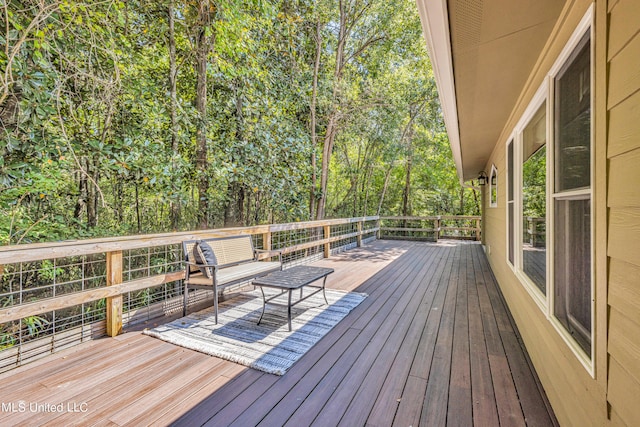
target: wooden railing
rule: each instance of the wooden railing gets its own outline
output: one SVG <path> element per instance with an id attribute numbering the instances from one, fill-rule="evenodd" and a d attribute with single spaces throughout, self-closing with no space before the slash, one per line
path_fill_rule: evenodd
<path id="1" fill-rule="evenodd" d="M 546 233 L 545 229 L 546 219 L 543 217 L 526 217 L 527 224 L 525 232 L 525 241 L 528 241 L 531 246 L 536 247 L 545 247 L 546 243 L 545 239 Z"/>
<path id="2" fill-rule="evenodd" d="M 380 238 L 385 239 L 395 239 L 424 240 L 437 241 L 442 238 L 451 239 L 469 239 L 479 241 L 481 240 L 481 216 L 428 216 L 422 217 L 414 216 L 408 217 L 398 216 L 380 217 Z"/>
<path id="3" fill-rule="evenodd" d="M 360 246 L 364 239 L 375 239 L 379 229 L 378 216 L 364 217 L 196 231 L 34 244 L 0 247 L 0 363 L 3 351 L 48 334 L 38 331 L 37 325 L 57 323 L 49 328 L 52 335 L 63 333 L 62 314 L 74 311 L 74 316 L 84 316 L 87 311 L 95 313 L 92 318 L 106 323 L 102 330 L 112 337 L 123 330 L 123 314 L 130 318 L 129 312 L 123 312 L 123 305 L 130 306 L 131 294 L 142 295 L 139 299 L 150 300 L 153 289 L 164 286 L 165 300 L 154 300 L 162 307 L 172 300 L 174 311 L 178 310 L 184 275 L 181 241 L 237 235 L 252 235 L 257 248 L 269 251 L 282 251 L 284 263 L 304 262 L 304 258 L 329 256 L 333 251 L 350 246 Z M 26 353 L 24 349 L 14 349 L 18 360 Z M 78 322 L 84 328 L 87 321 Z M 268 251 L 263 257 L 270 257 Z"/>
<path id="4" fill-rule="evenodd" d="M 282 251 L 284 264 L 302 263 L 329 256 L 333 252 L 361 245 L 364 240 L 379 238 L 414 239 L 431 233 L 431 241 L 440 238 L 480 238 L 480 217 L 384 217 L 365 217 L 171 233 L 9 246 L 0 247 L 0 372 L 4 371 L 97 336 L 119 334 L 126 326 L 181 311 L 184 272 L 181 241 L 238 235 L 252 235 L 256 248 L 268 251 Z M 206 305 L 213 295 L 204 291 L 190 292 L 190 305 Z M 267 253 L 263 256 L 268 258 L 275 252 Z"/>

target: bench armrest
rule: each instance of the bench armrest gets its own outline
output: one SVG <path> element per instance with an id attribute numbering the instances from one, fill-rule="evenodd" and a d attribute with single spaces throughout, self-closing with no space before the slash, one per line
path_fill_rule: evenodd
<path id="1" fill-rule="evenodd" d="M 198 263 L 189 261 L 183 261 L 185 264 L 190 265 L 197 267 L 201 267 L 214 268 L 214 270 L 216 270 L 220 267 L 217 265 L 202 264 Z"/>
<path id="2" fill-rule="evenodd" d="M 268 254 L 270 255 L 264 258 L 268 258 L 277 255 L 279 259 L 279 262 L 282 263 L 282 250 L 269 250 L 255 249 L 254 252 L 254 258 L 256 261 L 259 260 L 259 255 L 262 254 Z"/>

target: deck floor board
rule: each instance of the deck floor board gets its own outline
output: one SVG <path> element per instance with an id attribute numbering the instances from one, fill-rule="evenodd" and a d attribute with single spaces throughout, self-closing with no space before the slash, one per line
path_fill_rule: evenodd
<path id="1" fill-rule="evenodd" d="M 398 290 L 406 289 L 395 305 L 390 315 L 385 318 L 378 316 L 367 323 L 369 328 L 375 328 L 376 332 L 373 338 L 362 351 L 356 360 L 355 365 L 340 383 L 325 405 L 332 409 L 318 413 L 312 425 L 322 426 L 331 425 L 339 425 L 340 420 L 352 425 L 363 425 L 370 410 L 368 403 L 375 400 L 382 385 L 380 379 L 384 380 L 383 373 L 388 372 L 388 366 L 396 356 L 399 347 L 413 317 L 421 301 L 420 290 L 420 281 L 414 280 L 410 284 L 404 283 L 414 277 L 420 277 L 427 273 L 431 266 L 430 262 L 434 257 L 430 257 L 421 262 L 415 263 L 418 268 L 414 268 L 403 282 L 398 285 Z M 353 404 L 351 414 L 351 418 L 347 412 L 348 407 Z M 315 399 L 313 393 L 309 399 Z"/>
<path id="2" fill-rule="evenodd" d="M 402 426 L 413 425 L 557 425 L 484 254 L 479 243 L 444 241 L 437 243 L 378 241 L 313 264 L 336 269 L 326 282 L 328 288 L 366 292 L 368 297 L 313 347 L 283 377 L 274 376 L 162 342 L 133 330 L 118 337 L 99 339 L 0 375 L 0 400 L 5 404 L 18 401 L 56 404 L 60 402 L 86 403 L 86 412 L 66 413 L 26 412 L 0 412 L 0 424 L 103 425 L 237 425 Z"/>

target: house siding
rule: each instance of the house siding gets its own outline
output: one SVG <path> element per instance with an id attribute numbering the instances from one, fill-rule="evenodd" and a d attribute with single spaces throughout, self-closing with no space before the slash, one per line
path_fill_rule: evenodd
<path id="1" fill-rule="evenodd" d="M 640 425 L 640 409 L 636 403 L 640 393 L 640 32 L 640 2 L 632 0 L 596 1 L 594 8 L 594 113 L 594 157 L 595 179 L 593 183 L 594 222 L 595 343 L 595 378 L 580 362 L 545 311 L 539 307 L 507 262 L 506 146 L 518 122 L 592 2 L 576 0 L 568 1 L 507 122 L 486 167 L 495 164 L 498 169 L 498 208 L 488 207 L 488 187 L 484 188 L 483 200 L 485 228 L 484 240 L 489 260 L 523 338 L 529 354 L 561 425 Z"/>
<path id="2" fill-rule="evenodd" d="M 610 406 L 611 419 L 615 424 L 640 425 L 640 409 L 637 404 L 640 393 L 640 2 L 632 0 L 609 1 L 608 10 L 609 30 L 608 34 L 607 61 L 609 71 L 608 82 L 607 110 L 609 119 L 607 140 L 608 180 L 607 196 L 608 218 L 608 242 L 607 249 L 609 273 L 607 302 L 609 314 L 608 331 L 608 376 L 607 399 Z"/>

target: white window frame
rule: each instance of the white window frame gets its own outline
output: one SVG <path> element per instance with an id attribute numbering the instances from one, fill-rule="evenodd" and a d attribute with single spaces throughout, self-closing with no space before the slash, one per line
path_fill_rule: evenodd
<path id="1" fill-rule="evenodd" d="M 489 193 L 490 207 L 498 207 L 498 172 L 496 167 L 493 163 L 492 165 L 490 173 L 488 180 L 489 180 Z M 493 192 L 495 188 L 495 201 L 493 198 Z M 494 178 L 495 180 L 495 184 L 493 184 Z"/>
<path id="2" fill-rule="evenodd" d="M 550 231 L 548 235 L 549 242 L 554 242 L 555 212 L 555 201 L 574 197 L 582 197 L 587 196 L 591 203 L 590 221 L 591 243 L 590 253 L 591 257 L 591 281 L 590 285 L 591 301 L 591 343 L 590 354 L 587 354 L 561 323 L 554 313 L 554 273 L 552 265 L 547 265 L 552 274 L 548 277 L 548 289 L 549 300 L 547 317 L 576 357 L 593 378 L 595 378 L 596 338 L 595 333 L 596 328 L 595 305 L 595 251 L 594 247 L 595 239 L 594 227 L 595 223 L 595 213 L 593 191 L 595 180 L 594 113 L 594 99 L 595 89 L 594 84 L 595 66 L 594 59 L 595 37 L 593 21 L 593 5 L 591 5 L 576 28 L 551 69 L 548 76 L 549 86 L 549 99 L 555 99 L 554 86 L 553 81 L 577 48 L 583 37 L 588 33 L 590 41 L 590 81 L 591 104 L 590 135 L 590 188 L 560 192 L 555 192 L 555 149 L 548 149 L 549 163 L 548 172 L 548 207 Z M 555 114 L 548 117 L 548 125 L 551 130 L 555 129 Z M 553 243 L 549 247 L 548 260 L 553 260 L 555 247 Z M 555 147 L 555 136 L 553 131 L 550 131 L 549 147 Z"/>
<path id="3" fill-rule="evenodd" d="M 591 5 L 576 28 L 517 124 L 505 143 L 505 164 L 507 171 L 506 178 L 507 191 L 505 207 L 506 222 L 506 261 L 527 292 L 586 370 L 595 379 L 596 336 L 595 297 L 595 254 L 594 241 L 595 211 L 593 191 L 595 181 L 594 112 L 594 46 L 593 4 Z M 587 354 L 554 314 L 554 250 L 555 200 L 565 199 L 572 196 L 577 197 L 588 196 L 591 201 L 591 322 L 591 353 Z M 555 193 L 555 105 L 554 80 L 571 56 L 587 32 L 589 33 L 591 54 L 590 60 L 591 74 L 591 148 L 590 169 L 591 179 L 589 188 Z M 523 230 L 522 211 L 523 213 L 522 194 L 523 185 L 522 178 L 522 136 L 524 130 L 540 107 L 546 100 L 546 159 L 547 163 L 546 178 L 546 242 L 546 296 L 523 271 L 522 240 Z M 509 166 L 508 157 L 509 143 L 513 144 L 513 184 L 514 195 L 513 202 L 509 202 Z M 509 203 L 514 203 L 513 236 L 514 242 L 510 242 L 509 229 Z M 514 244 L 514 265 L 509 260 L 509 244 Z"/>
<path id="4" fill-rule="evenodd" d="M 517 257 L 517 221 L 515 221 L 517 213 L 517 203 L 516 199 L 519 192 L 517 182 L 517 176 L 518 168 L 516 165 L 516 148 L 517 142 L 515 132 L 507 140 L 505 147 L 505 165 L 506 173 L 505 177 L 506 195 L 506 230 L 505 234 L 507 242 L 506 249 L 506 261 L 508 266 L 516 273 Z M 509 210 L 510 206 L 513 206 L 514 218 L 513 233 L 512 237 L 510 231 L 510 225 Z M 509 145 L 512 145 L 513 155 L 513 164 L 509 165 Z M 513 262 L 509 259 L 511 246 L 513 246 L 514 255 L 513 256 Z M 513 200 L 509 200 L 509 194 L 511 190 L 511 185 L 513 188 Z M 509 177 L 511 173 L 513 176 L 513 180 L 511 183 Z"/>
<path id="5" fill-rule="evenodd" d="M 516 275 L 533 300 L 544 314 L 548 315 L 549 302 L 548 297 L 550 293 L 549 281 L 550 257 L 548 248 L 550 239 L 549 226 L 549 187 L 550 183 L 548 170 L 550 165 L 549 152 L 550 133 L 549 118 L 551 106 L 549 99 L 549 84 L 546 78 L 530 102 L 515 128 L 513 141 L 514 147 L 514 201 L 515 205 L 514 214 L 514 263 L 513 269 Z M 523 132 L 539 109 L 546 101 L 546 154 L 547 158 L 546 187 L 547 216 L 546 223 L 547 234 L 546 271 L 546 295 L 537 287 L 524 271 L 523 254 L 522 255 L 523 245 L 522 238 L 524 230 L 522 221 L 523 215 L 523 205 L 522 201 L 523 181 L 522 172 L 523 168 L 522 157 Z"/>

